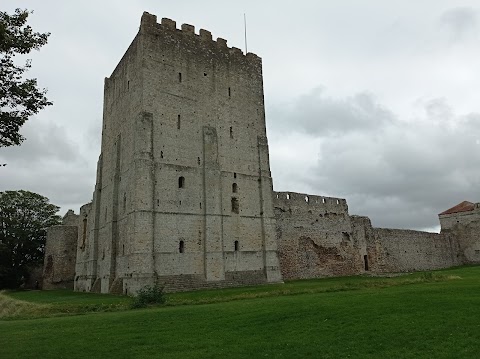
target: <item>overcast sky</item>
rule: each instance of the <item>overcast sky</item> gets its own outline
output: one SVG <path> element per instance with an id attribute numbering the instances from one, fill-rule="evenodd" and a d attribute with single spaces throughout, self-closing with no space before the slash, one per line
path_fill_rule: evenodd
<path id="1" fill-rule="evenodd" d="M 380 0 L 294 1 L 89 1 L 37 1 L 3 0 L 0 11 L 12 12 L 17 7 L 35 10 L 28 20 L 35 31 L 52 32 L 48 43 L 40 52 L 29 55 L 33 60 L 30 76 L 37 77 L 40 85 L 48 89 L 48 96 L 55 104 L 27 122 L 22 131 L 27 139 L 21 147 L 0 148 L 0 162 L 9 164 L 0 168 L 0 191 L 23 189 L 40 193 L 61 207 L 61 215 L 70 207 L 77 212 L 81 205 L 91 200 L 100 145 L 104 77 L 109 76 L 137 33 L 142 11 L 177 20 L 177 27 L 186 22 L 211 31 L 213 36 L 228 39 L 228 45 L 244 49 L 243 14 L 247 16 L 248 50 L 263 57 L 264 85 L 271 166 L 275 190 L 300 192 L 346 198 L 351 214 L 370 216 L 374 226 L 382 227 L 438 230 L 438 213 L 464 200 L 479 202 L 480 173 L 480 2 L 456 0 L 388 1 Z"/>

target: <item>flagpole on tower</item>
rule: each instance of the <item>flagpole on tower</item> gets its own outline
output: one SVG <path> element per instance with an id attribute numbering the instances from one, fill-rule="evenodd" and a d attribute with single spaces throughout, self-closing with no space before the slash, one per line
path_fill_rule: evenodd
<path id="1" fill-rule="evenodd" d="M 246 15 L 244 12 L 244 31 L 245 47 L 245 54 L 249 53 L 248 52 L 247 43 L 247 36 L 246 19 Z"/>

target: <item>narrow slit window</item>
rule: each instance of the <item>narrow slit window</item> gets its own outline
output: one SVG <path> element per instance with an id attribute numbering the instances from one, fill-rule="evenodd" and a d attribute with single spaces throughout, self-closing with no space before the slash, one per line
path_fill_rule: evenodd
<path id="1" fill-rule="evenodd" d="M 184 253 L 185 248 L 184 241 L 182 240 L 180 240 L 179 245 L 179 253 Z"/>
<path id="2" fill-rule="evenodd" d="M 123 202 L 123 209 L 124 213 L 126 209 L 126 201 L 127 203 L 126 193 L 124 193 Z"/>
<path id="3" fill-rule="evenodd" d="M 179 176 L 178 183 L 178 188 L 185 188 L 185 179 L 182 175 L 180 178 Z"/>
<path id="4" fill-rule="evenodd" d="M 238 187 L 237 183 L 233 183 L 232 186 L 232 193 L 237 193 L 238 191 Z"/>
<path id="5" fill-rule="evenodd" d="M 231 97 L 231 89 L 232 88 L 228 87 L 228 96 Z"/>
<path id="6" fill-rule="evenodd" d="M 86 242 L 87 226 L 87 218 L 84 218 L 83 221 L 83 230 L 82 243 L 82 247 L 84 247 Z"/>
<path id="7" fill-rule="evenodd" d="M 239 212 L 239 203 L 238 198 L 232 197 L 231 202 L 232 212 L 238 214 Z"/>
<path id="8" fill-rule="evenodd" d="M 237 239 L 234 243 L 234 250 L 237 251 L 239 250 L 239 242 Z"/>
<path id="9" fill-rule="evenodd" d="M 178 80 L 180 84 L 182 81 L 182 74 L 180 71 L 178 74 Z"/>
<path id="10" fill-rule="evenodd" d="M 229 129 L 230 133 L 230 138 L 233 139 L 233 129 L 232 125 Z"/>
<path id="11" fill-rule="evenodd" d="M 181 125 L 181 117 L 180 113 L 177 117 L 177 129 L 180 129 Z"/>

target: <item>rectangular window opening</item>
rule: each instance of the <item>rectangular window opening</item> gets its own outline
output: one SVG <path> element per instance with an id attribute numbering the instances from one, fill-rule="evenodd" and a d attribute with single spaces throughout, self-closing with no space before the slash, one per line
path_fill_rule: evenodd
<path id="1" fill-rule="evenodd" d="M 231 201 L 232 211 L 234 213 L 238 214 L 239 212 L 239 203 L 238 198 L 232 197 Z"/>

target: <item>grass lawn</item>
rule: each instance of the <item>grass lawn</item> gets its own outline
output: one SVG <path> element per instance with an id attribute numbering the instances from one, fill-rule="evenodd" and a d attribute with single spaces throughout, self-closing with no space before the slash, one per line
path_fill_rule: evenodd
<path id="1" fill-rule="evenodd" d="M 49 308 L 45 315 L 62 315 L 56 317 L 29 319 L 11 316 L 0 321 L 0 358 L 98 358 L 224 358 L 459 358 L 480 358 L 480 267 L 465 267 L 448 270 L 390 278 L 351 277 L 289 282 L 283 285 L 259 286 L 250 288 L 170 294 L 166 306 L 139 310 L 127 310 L 130 298 L 59 291 L 45 292 L 15 292 L 2 295 L 17 302 L 37 306 L 45 305 Z M 76 314 L 87 312 L 99 305 L 102 312 L 73 316 L 63 310 L 67 307 L 76 308 Z M 22 317 L 39 317 L 41 312 L 29 312 L 27 308 Z M 113 312 L 106 312 L 111 305 Z"/>

